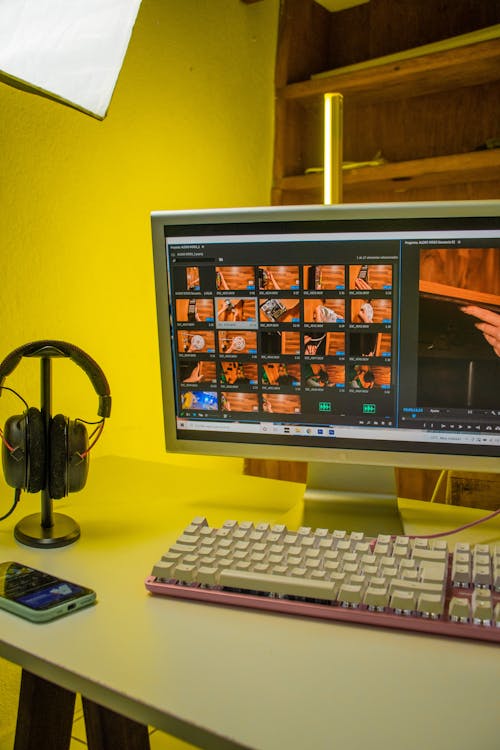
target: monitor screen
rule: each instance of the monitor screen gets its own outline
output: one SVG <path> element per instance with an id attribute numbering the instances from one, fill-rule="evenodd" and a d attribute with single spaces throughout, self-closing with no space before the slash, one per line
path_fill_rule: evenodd
<path id="1" fill-rule="evenodd" d="M 165 427 L 167 450 L 321 462 L 329 478 L 334 466 L 357 464 L 356 473 L 369 467 L 413 466 L 498 471 L 500 454 L 500 202 L 275 207 L 153 213 L 152 220 Z M 385 494 L 373 468 L 367 468 L 374 494 Z M 353 484 L 352 467 L 348 469 L 347 485 Z"/>

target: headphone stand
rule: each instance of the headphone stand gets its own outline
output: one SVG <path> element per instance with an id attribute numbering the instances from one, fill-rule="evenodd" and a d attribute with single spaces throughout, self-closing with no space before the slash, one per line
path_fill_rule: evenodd
<path id="1" fill-rule="evenodd" d="M 41 491 L 41 512 L 27 516 L 15 525 L 14 534 L 16 540 L 25 545 L 40 548 L 59 547 L 68 545 L 76 541 L 80 536 L 80 529 L 78 525 L 71 517 L 58 513 L 53 513 L 53 502 L 48 489 L 46 488 Z M 29 356 L 41 356 L 41 411 L 45 426 L 46 435 L 48 436 L 51 416 L 52 376 L 50 357 L 59 356 L 66 356 L 55 348 L 45 347 Z"/>

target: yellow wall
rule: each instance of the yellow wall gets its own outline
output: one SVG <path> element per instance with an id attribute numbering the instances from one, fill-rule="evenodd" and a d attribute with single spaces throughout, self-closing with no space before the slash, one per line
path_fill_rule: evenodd
<path id="1" fill-rule="evenodd" d="M 0 357 L 27 341 L 47 337 L 71 341 L 90 353 L 102 366 L 112 387 L 113 413 L 98 451 L 149 455 L 149 450 L 163 447 L 149 215 L 150 210 L 268 204 L 271 174 L 273 99 L 272 87 L 278 0 L 247 5 L 237 0 L 144 0 L 106 120 L 101 122 L 59 104 L 0 85 L 0 139 L 2 156 L 0 174 L 2 324 L 0 330 Z M 62 362 L 54 366 L 54 409 L 72 416 L 95 417 L 98 402 L 85 377 L 73 365 Z M 38 363 L 25 360 L 6 384 L 18 387 L 33 403 L 38 403 Z M 17 411 L 21 404 L 5 393 L 0 402 L 0 417 Z"/>
<path id="2" fill-rule="evenodd" d="M 64 106 L 0 84 L 0 211 L 1 295 L 0 359 L 20 344 L 43 338 L 59 338 L 80 346 L 100 363 L 111 384 L 114 411 L 95 452 L 157 458 L 164 453 L 149 216 L 150 210 L 268 204 L 270 195 L 273 109 L 273 71 L 279 0 L 247 5 L 236 0 L 144 0 L 106 120 L 100 122 Z M 85 376 L 73 364 L 61 361 L 54 364 L 54 411 L 91 419 L 96 415 L 97 399 Z M 2 661 L 0 672 L 0 737 L 12 724 L 18 673 Z M 19 389 L 32 404 L 39 405 L 38 362 L 25 360 L 5 384 Z M 0 398 L 0 423 L 23 408 L 9 393 Z M 12 501 L 2 481 L 0 508 Z"/>

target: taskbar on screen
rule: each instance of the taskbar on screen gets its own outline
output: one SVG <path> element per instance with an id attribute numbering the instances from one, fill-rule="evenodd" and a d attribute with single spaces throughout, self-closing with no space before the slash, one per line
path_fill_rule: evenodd
<path id="1" fill-rule="evenodd" d="M 390 420 L 380 420 L 375 424 L 361 424 L 356 426 L 329 424 L 295 424 L 291 422 L 276 422 L 262 421 L 250 422 L 233 420 L 229 422 L 223 419 L 192 419 L 178 417 L 177 422 L 177 434 L 179 438 L 189 438 L 191 434 L 197 433 L 198 440 L 203 433 L 215 435 L 219 434 L 238 435 L 240 440 L 246 435 L 251 439 L 257 437 L 291 437 L 317 439 L 324 445 L 325 439 L 333 448 L 337 442 L 350 441 L 353 448 L 356 441 L 364 442 L 411 443 L 413 447 L 416 443 L 425 444 L 444 444 L 470 446 L 484 446 L 490 449 L 500 448 L 500 425 L 487 424 L 473 425 L 471 430 L 452 429 L 446 423 L 438 422 L 432 427 L 394 428 Z"/>

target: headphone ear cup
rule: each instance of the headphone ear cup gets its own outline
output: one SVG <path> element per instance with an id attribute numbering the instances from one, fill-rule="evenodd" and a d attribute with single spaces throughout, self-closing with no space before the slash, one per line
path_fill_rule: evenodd
<path id="1" fill-rule="evenodd" d="M 27 475 L 27 491 L 31 493 L 36 493 L 41 491 L 46 486 L 46 438 L 44 418 L 39 410 L 33 407 L 29 407 L 27 414 L 27 445 L 28 449 L 27 453 L 28 457 Z"/>
<path id="2" fill-rule="evenodd" d="M 51 420 L 49 434 L 49 456 L 48 479 L 48 486 L 49 494 L 52 499 L 61 499 L 67 494 L 66 489 L 67 483 L 66 479 L 68 458 L 67 435 L 67 424 L 68 420 L 62 414 L 54 416 Z"/>
<path id="3" fill-rule="evenodd" d="M 68 446 L 69 450 L 68 473 L 68 492 L 76 492 L 81 490 L 85 486 L 88 474 L 89 466 L 89 457 L 87 453 L 89 445 L 87 430 L 84 424 L 80 421 L 69 421 L 68 432 Z"/>
<path id="4" fill-rule="evenodd" d="M 14 488 L 21 489 L 25 489 L 27 480 L 27 456 L 26 433 L 26 414 L 21 415 L 15 415 L 8 418 L 5 424 L 4 431 L 4 441 L 2 445 L 2 462 L 5 479 L 8 485 Z M 15 450 L 11 451 L 6 444 L 12 446 Z"/>
<path id="5" fill-rule="evenodd" d="M 4 444 L 2 451 L 2 461 L 6 482 L 12 487 L 34 493 L 40 492 L 45 487 L 45 472 L 46 444 L 44 420 L 40 411 L 31 406 L 24 414 L 10 417 L 6 422 L 4 432 L 5 441 L 14 448 L 15 452 L 11 452 Z"/>
<path id="6" fill-rule="evenodd" d="M 70 493 L 81 490 L 85 485 L 88 473 L 89 460 L 87 456 L 81 457 L 88 450 L 88 438 L 85 426 L 80 421 L 72 421 L 60 413 L 52 418 L 50 430 L 49 469 L 48 483 L 50 498 L 55 499 L 60 499 Z"/>

